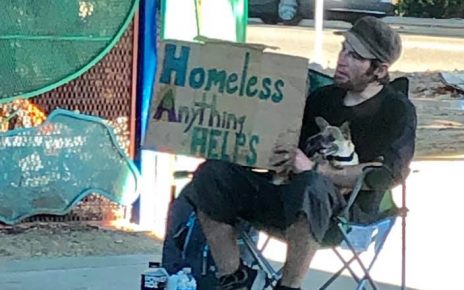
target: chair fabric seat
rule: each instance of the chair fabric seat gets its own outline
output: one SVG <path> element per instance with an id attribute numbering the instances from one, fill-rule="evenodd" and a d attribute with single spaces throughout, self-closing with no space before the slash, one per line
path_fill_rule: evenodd
<path id="1" fill-rule="evenodd" d="M 349 240 L 358 254 L 368 250 L 369 246 L 374 242 L 375 251 L 377 254 L 380 250 L 380 246 L 381 242 L 385 239 L 389 231 L 395 223 L 396 217 L 391 217 L 379 221 L 369 225 L 348 224 L 349 230 L 347 235 Z M 349 249 L 348 245 L 344 240 L 339 246 L 344 249 Z"/>

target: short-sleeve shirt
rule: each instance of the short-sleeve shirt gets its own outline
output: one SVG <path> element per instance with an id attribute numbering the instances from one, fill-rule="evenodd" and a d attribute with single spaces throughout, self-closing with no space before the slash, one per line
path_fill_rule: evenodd
<path id="1" fill-rule="evenodd" d="M 405 95 L 393 89 L 392 85 L 387 85 L 375 96 L 355 106 L 345 106 L 343 101 L 347 91 L 335 85 L 330 85 L 317 90 L 307 98 L 300 138 L 300 148 L 304 148 L 305 141 L 312 135 L 319 133 L 319 129 L 315 122 L 315 116 L 321 116 L 333 126 L 341 126 L 345 121 L 349 121 L 352 140 L 361 163 L 375 161 L 378 157 L 383 157 L 383 163 L 391 178 L 391 185 L 399 183 L 406 178 L 409 171 L 409 164 L 412 160 L 415 148 L 416 116 L 415 107 Z M 379 203 L 380 200 L 375 201 L 371 200 L 367 203 Z M 369 212 L 374 209 L 364 209 Z"/>

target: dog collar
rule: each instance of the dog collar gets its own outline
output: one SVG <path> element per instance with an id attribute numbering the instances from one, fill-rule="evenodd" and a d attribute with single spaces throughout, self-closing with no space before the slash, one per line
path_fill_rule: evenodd
<path id="1" fill-rule="evenodd" d="M 333 155 L 325 157 L 327 158 L 327 160 L 331 161 L 346 162 L 352 161 L 354 157 L 355 152 L 353 151 L 350 156 L 345 157 L 343 156 L 333 156 Z"/>

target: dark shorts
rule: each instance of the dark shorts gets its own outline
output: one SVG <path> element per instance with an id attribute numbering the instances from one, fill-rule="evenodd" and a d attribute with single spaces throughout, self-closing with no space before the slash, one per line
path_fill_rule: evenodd
<path id="1" fill-rule="evenodd" d="M 241 219 L 245 220 L 259 229 L 264 230 L 283 233 L 298 217 L 302 212 L 308 218 L 310 229 L 314 237 L 318 242 L 322 241 L 331 224 L 332 217 L 340 212 L 346 204 L 345 200 L 335 185 L 327 178 L 317 173 L 309 171 L 295 176 L 289 184 L 281 185 L 272 184 L 268 175 L 254 172 L 247 168 L 227 162 L 209 160 L 199 166 L 191 182 L 190 190 L 185 192 L 185 196 L 196 209 L 201 211 L 216 221 L 234 225 Z"/>

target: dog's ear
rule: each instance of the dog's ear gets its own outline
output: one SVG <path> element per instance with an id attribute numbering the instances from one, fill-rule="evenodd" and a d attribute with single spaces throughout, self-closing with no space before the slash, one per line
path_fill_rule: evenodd
<path id="1" fill-rule="evenodd" d="M 351 140 L 351 134 L 349 124 L 349 122 L 347 121 L 345 122 L 341 125 L 340 129 L 345 139 L 350 140 Z"/>
<path id="2" fill-rule="evenodd" d="M 318 126 L 319 127 L 321 131 L 323 131 L 329 126 L 331 125 L 322 117 L 318 116 L 316 118 L 315 116 L 315 121 Z"/>

